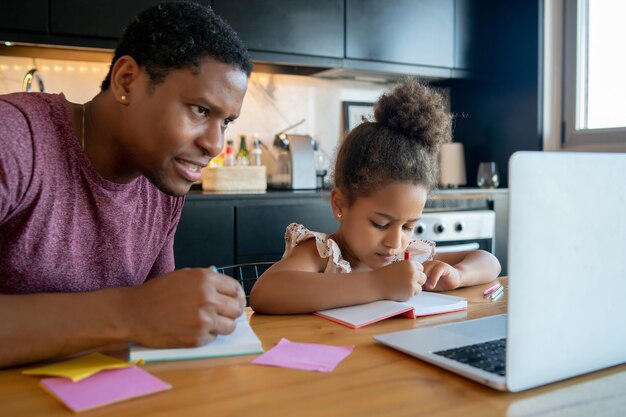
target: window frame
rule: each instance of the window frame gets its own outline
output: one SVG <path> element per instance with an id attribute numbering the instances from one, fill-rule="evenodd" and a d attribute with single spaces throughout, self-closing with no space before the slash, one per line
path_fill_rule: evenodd
<path id="1" fill-rule="evenodd" d="M 582 106 L 578 99 L 577 89 L 583 85 L 581 77 L 585 75 L 578 72 L 578 53 L 582 49 L 578 47 L 586 35 L 586 30 L 578 33 L 578 26 L 580 22 L 586 19 L 587 0 L 563 0 L 563 28 L 564 32 L 563 41 L 563 92 L 561 146 L 564 150 L 583 147 L 589 150 L 600 150 L 623 149 L 626 145 L 626 127 L 595 129 L 576 129 L 577 115 L 581 112 Z"/>

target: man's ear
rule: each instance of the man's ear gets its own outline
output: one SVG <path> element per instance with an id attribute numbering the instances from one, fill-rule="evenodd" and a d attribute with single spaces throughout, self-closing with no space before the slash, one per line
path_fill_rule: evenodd
<path id="1" fill-rule="evenodd" d="M 333 211 L 334 216 L 338 221 L 342 221 L 343 213 L 348 207 L 348 203 L 347 196 L 344 190 L 338 187 L 334 187 L 331 192 L 331 207 Z"/>
<path id="2" fill-rule="evenodd" d="M 136 81 L 140 75 L 141 69 L 135 60 L 131 56 L 125 55 L 116 60 L 111 71 L 111 80 L 110 89 L 113 94 L 115 100 L 122 104 L 129 104 L 132 98 L 132 94 L 133 88 L 136 88 Z"/>

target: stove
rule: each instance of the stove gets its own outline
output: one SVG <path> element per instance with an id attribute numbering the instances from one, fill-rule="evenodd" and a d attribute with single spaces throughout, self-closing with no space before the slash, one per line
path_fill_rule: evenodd
<path id="1" fill-rule="evenodd" d="M 419 221 L 415 228 L 413 238 L 418 239 L 430 240 L 436 243 L 438 253 L 482 249 L 494 253 L 495 249 L 495 212 L 491 210 L 464 210 L 442 211 L 430 211 L 426 210 Z"/>

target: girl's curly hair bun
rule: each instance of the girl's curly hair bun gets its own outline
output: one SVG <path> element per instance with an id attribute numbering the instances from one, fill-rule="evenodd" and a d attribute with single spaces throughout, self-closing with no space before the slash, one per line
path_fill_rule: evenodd
<path id="1" fill-rule="evenodd" d="M 374 111 L 374 117 L 377 122 L 406 137 L 420 142 L 432 157 L 437 157 L 442 144 L 451 140 L 451 116 L 446 110 L 446 104 L 442 95 L 435 90 L 424 85 L 413 78 L 408 78 L 388 93 L 382 95 L 377 102 Z"/>

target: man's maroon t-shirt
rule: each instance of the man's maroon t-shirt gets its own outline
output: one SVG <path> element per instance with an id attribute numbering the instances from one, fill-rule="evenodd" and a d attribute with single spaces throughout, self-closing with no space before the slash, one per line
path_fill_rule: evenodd
<path id="1" fill-rule="evenodd" d="M 0 96 L 0 293 L 75 292 L 122 286 L 137 286 L 150 277 L 158 276 L 174 270 L 173 238 L 185 198 L 165 195 L 142 176 L 126 184 L 113 183 L 102 178 L 87 159 L 74 132 L 67 103 L 63 95 L 36 93 L 17 93 Z"/>

